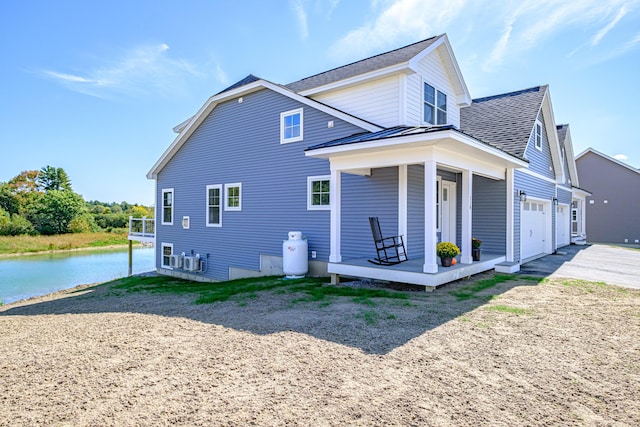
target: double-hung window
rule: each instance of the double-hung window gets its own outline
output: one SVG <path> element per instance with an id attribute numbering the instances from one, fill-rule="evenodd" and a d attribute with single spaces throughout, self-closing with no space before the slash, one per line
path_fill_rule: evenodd
<path id="1" fill-rule="evenodd" d="M 169 268 L 170 266 L 170 258 L 173 253 L 173 244 L 169 243 L 161 243 L 162 258 L 161 261 L 161 267 L 165 268 Z"/>
<path id="2" fill-rule="evenodd" d="M 232 184 L 224 184 L 225 196 L 225 211 L 241 211 L 242 205 L 242 183 L 234 183 Z"/>
<path id="3" fill-rule="evenodd" d="M 222 224 L 221 220 L 222 200 L 222 185 L 206 185 L 206 190 L 206 227 L 220 227 Z"/>
<path id="4" fill-rule="evenodd" d="M 173 218 L 174 196 L 174 189 L 163 189 L 162 192 L 162 221 L 161 221 L 163 225 L 173 225 Z"/>
<path id="5" fill-rule="evenodd" d="M 293 110 L 281 113 L 281 122 L 280 126 L 281 132 L 281 143 L 286 143 L 299 141 L 303 140 L 303 108 Z"/>
<path id="6" fill-rule="evenodd" d="M 538 122 L 536 122 L 535 127 L 535 148 L 541 151 L 542 149 L 542 125 Z"/>
<path id="7" fill-rule="evenodd" d="M 310 176 L 307 180 L 307 210 L 326 210 L 330 209 L 330 175 L 325 176 Z"/>
<path id="8" fill-rule="evenodd" d="M 423 90 L 423 122 L 434 125 L 442 125 L 447 123 L 447 95 L 427 83 L 424 83 Z"/>

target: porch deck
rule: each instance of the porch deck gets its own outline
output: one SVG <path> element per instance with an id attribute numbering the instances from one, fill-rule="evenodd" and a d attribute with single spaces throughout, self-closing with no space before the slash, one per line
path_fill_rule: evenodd
<path id="1" fill-rule="evenodd" d="M 416 256 L 403 263 L 391 266 L 381 266 L 370 263 L 367 258 L 350 259 L 337 263 L 328 263 L 328 272 L 348 276 L 390 281 L 425 286 L 427 290 L 431 290 L 440 285 L 482 272 L 494 269 L 496 264 L 506 261 L 506 254 L 492 254 L 483 252 L 480 260 L 469 264 L 458 263 L 451 267 L 438 266 L 438 273 L 423 273 L 424 255 Z"/>

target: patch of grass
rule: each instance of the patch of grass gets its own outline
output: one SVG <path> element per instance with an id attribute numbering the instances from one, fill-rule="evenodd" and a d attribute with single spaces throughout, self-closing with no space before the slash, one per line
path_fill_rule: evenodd
<path id="1" fill-rule="evenodd" d="M 128 243 L 127 232 L 110 233 L 106 232 L 99 232 L 97 233 L 76 233 L 48 236 L 30 236 L 26 235 L 16 236 L 0 236 L 0 254 L 11 254 L 43 252 L 55 250 L 67 250 L 84 248 L 127 245 Z"/>
<path id="2" fill-rule="evenodd" d="M 474 283 L 456 289 L 449 292 L 453 297 L 454 295 L 459 302 L 473 298 L 480 298 L 477 293 L 495 286 L 498 284 L 513 280 L 516 280 L 517 276 L 513 275 L 500 275 L 496 274 L 494 277 L 487 279 L 480 280 Z"/>
<path id="3" fill-rule="evenodd" d="M 377 324 L 379 318 L 379 314 L 376 311 L 372 310 L 368 310 L 366 311 L 362 311 L 355 317 L 363 319 L 368 325 L 373 325 Z"/>
<path id="4" fill-rule="evenodd" d="M 593 282 L 584 280 L 574 279 L 566 279 L 561 281 L 562 286 L 581 289 L 588 293 L 592 293 L 598 289 L 604 288 L 608 286 L 605 282 Z"/>
<path id="5" fill-rule="evenodd" d="M 486 307 L 487 310 L 513 314 L 520 315 L 525 315 L 530 314 L 534 311 L 533 310 L 515 307 L 511 307 L 503 305 L 496 305 L 492 306 Z"/>
<path id="6" fill-rule="evenodd" d="M 112 289 L 123 290 L 127 292 L 144 292 L 182 295 L 193 294 L 197 296 L 195 302 L 197 304 L 206 304 L 226 301 L 232 298 L 238 303 L 251 299 L 257 298 L 259 292 L 270 291 L 282 295 L 299 293 L 303 295 L 292 302 L 324 301 L 332 297 L 351 297 L 353 302 L 374 307 L 376 303 L 371 298 L 384 298 L 400 300 L 407 300 L 407 295 L 402 293 L 376 289 L 354 288 L 326 285 L 326 278 L 308 278 L 291 280 L 278 277 L 268 277 L 241 279 L 230 281 L 210 283 L 196 282 L 165 276 L 151 277 L 140 277 L 135 276 L 117 280 Z"/>

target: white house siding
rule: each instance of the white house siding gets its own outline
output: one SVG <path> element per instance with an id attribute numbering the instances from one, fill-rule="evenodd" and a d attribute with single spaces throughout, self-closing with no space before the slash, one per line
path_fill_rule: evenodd
<path id="1" fill-rule="evenodd" d="M 437 50 L 432 52 L 419 62 L 418 73 L 407 76 L 406 105 L 406 111 L 407 125 L 423 125 L 423 82 L 427 82 L 439 90 L 447 95 L 447 117 L 448 123 L 458 127 L 460 126 L 460 116 L 459 107 L 456 102 L 455 90 L 444 65 Z"/>
<path id="2" fill-rule="evenodd" d="M 329 175 L 329 162 L 323 159 L 305 158 L 304 151 L 308 146 L 356 133 L 362 129 L 269 90 L 262 90 L 243 97 L 243 103 L 231 100 L 218 105 L 158 174 L 156 200 L 160 201 L 162 188 L 174 188 L 174 225 L 156 225 L 156 237 L 158 242 L 172 243 L 174 253 L 198 253 L 207 258 L 207 272 L 199 275 L 214 279 L 227 280 L 230 267 L 259 270 L 260 254 L 282 256 L 282 241 L 286 240 L 288 231 L 299 230 L 308 238 L 309 250 L 317 251 L 317 260 L 328 261 L 329 251 L 329 210 L 307 210 L 307 176 Z M 242 182 L 242 211 L 222 211 L 222 227 L 206 227 L 206 185 Z M 304 107 L 304 140 L 280 145 L 280 113 Z M 181 223 L 182 216 L 190 216 L 190 229 L 183 229 Z M 160 268 L 161 248 L 157 246 L 156 265 Z M 335 121 L 332 129 L 327 126 L 328 120 Z M 159 218 L 161 202 L 156 207 Z"/>
<path id="3" fill-rule="evenodd" d="M 400 107 L 401 76 L 393 76 L 313 96 L 313 99 L 345 112 L 383 127 L 391 127 L 401 124 Z"/>

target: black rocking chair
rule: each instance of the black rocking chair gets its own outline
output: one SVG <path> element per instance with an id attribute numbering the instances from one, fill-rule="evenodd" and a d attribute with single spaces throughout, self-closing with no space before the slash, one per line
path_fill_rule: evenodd
<path id="1" fill-rule="evenodd" d="M 377 253 L 377 258 L 368 261 L 374 264 L 386 266 L 395 265 L 408 260 L 405 247 L 404 245 L 403 236 L 399 236 L 383 237 L 377 216 L 375 217 L 369 217 L 370 225 Z"/>

